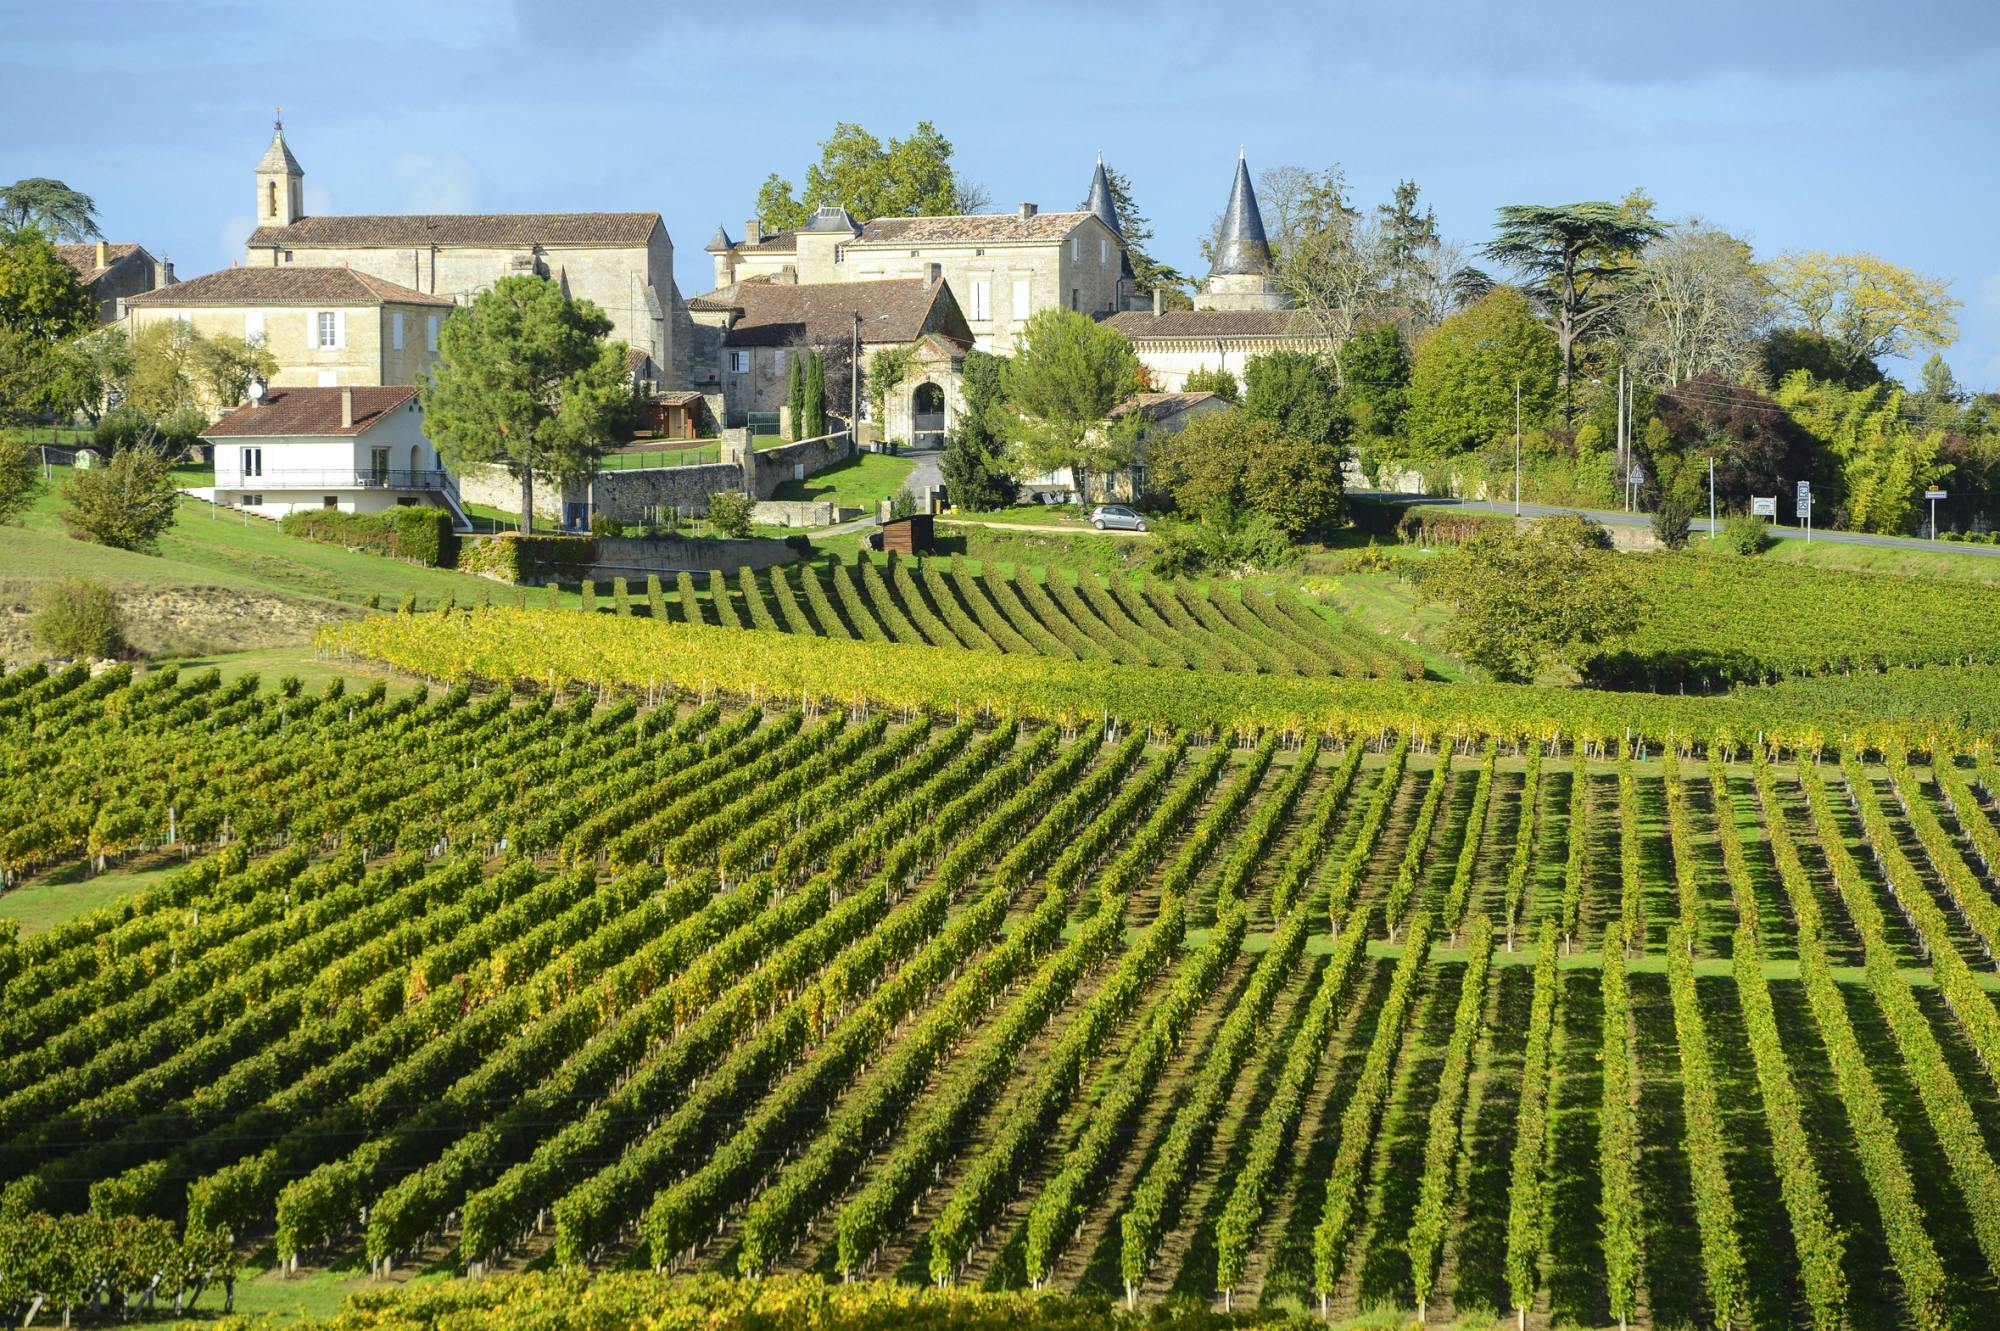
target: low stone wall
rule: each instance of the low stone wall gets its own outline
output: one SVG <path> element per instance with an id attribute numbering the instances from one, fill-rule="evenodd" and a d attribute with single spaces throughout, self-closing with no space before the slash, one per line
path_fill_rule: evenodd
<path id="1" fill-rule="evenodd" d="M 820 527 L 864 516 L 863 508 L 842 507 L 830 501 L 782 501 L 768 500 L 756 503 L 752 510 L 752 521 L 761 524 L 803 528 Z"/>
<path id="2" fill-rule="evenodd" d="M 599 538 L 594 575 L 600 579 L 656 573 L 664 575 L 684 571 L 716 571 L 732 574 L 744 566 L 761 569 L 798 561 L 804 554 L 784 541 L 761 539 L 696 539 L 674 536 L 647 538 Z"/>
<path id="3" fill-rule="evenodd" d="M 851 457 L 854 451 L 850 437 L 844 432 L 785 445 L 750 455 L 755 472 L 754 481 L 747 487 L 755 499 L 766 500 L 785 482 L 813 475 Z"/>
<path id="4" fill-rule="evenodd" d="M 724 491 L 737 491 L 742 488 L 741 473 L 736 464 L 726 462 L 665 468 L 599 472 L 593 480 L 591 492 L 594 510 L 624 524 L 648 521 L 660 508 L 668 508 L 687 516 L 705 515 L 711 494 Z"/>

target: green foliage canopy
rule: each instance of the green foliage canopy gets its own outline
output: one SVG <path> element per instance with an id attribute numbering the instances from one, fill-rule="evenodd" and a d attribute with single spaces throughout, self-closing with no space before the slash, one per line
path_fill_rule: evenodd
<path id="1" fill-rule="evenodd" d="M 1117 332 L 1081 314 L 1061 309 L 1045 309 L 1030 317 L 1017 341 L 1015 355 L 1005 363 L 1002 378 L 1004 400 L 995 413 L 996 421 L 1026 470 L 1038 474 L 1070 468 L 1081 498 L 1087 498 L 1089 475 L 1112 473 L 1130 464 L 1136 453 L 1138 413 L 1130 413 L 1118 423 L 1107 423 L 1111 409 L 1138 389 L 1139 366 L 1130 342 Z"/>
<path id="2" fill-rule="evenodd" d="M 164 456 L 151 448 L 138 447 L 125 449 L 98 466 L 73 469 L 61 488 L 64 505 L 60 515 L 73 536 L 107 546 L 138 551 L 151 551 L 176 518 L 178 491 Z"/>
<path id="3" fill-rule="evenodd" d="M 1515 385 L 1520 382 L 1523 423 L 1532 428 L 1547 420 L 1559 400 L 1560 358 L 1554 337 L 1537 318 L 1519 289 L 1503 286 L 1446 320 L 1417 346 L 1411 377 L 1406 433 L 1417 457 L 1440 462 L 1511 434 L 1515 418 Z"/>
<path id="4" fill-rule="evenodd" d="M 927 216 L 976 211 L 984 202 L 983 192 L 958 178 L 952 166 L 953 146 L 930 121 L 920 121 L 909 138 L 882 141 L 859 124 L 839 121 L 821 147 L 820 159 L 807 168 L 802 197 L 791 182 L 772 172 L 761 187 L 757 205 L 760 222 L 767 231 L 798 229 L 806 224 L 816 207 L 841 205 L 860 223 L 882 216 Z"/>

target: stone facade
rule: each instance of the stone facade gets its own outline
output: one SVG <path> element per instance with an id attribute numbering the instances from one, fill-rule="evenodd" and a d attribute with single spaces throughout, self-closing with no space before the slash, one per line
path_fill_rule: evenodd
<path id="1" fill-rule="evenodd" d="M 718 291 L 746 282 L 815 283 L 903 278 L 944 279 L 963 310 L 978 349 L 1007 354 L 1030 314 L 1059 307 L 1094 316 L 1116 313 L 1131 304 L 1131 267 L 1106 196 L 1095 209 L 1044 213 L 1031 203 L 1005 213 L 939 217 L 878 218 L 859 225 L 841 208 L 822 208 L 805 228 L 765 236 L 753 220 L 742 241 L 734 241 L 720 228 L 709 246 Z"/>
<path id="2" fill-rule="evenodd" d="M 1329 347 L 1316 325 L 1305 315 L 1289 310 L 1267 311 L 1184 310 L 1157 313 L 1129 312 L 1114 316 L 1107 323 L 1131 341 L 1138 359 L 1161 392 L 1180 392 L 1189 375 L 1199 370 L 1225 369 L 1243 383 L 1247 363 L 1253 357 L 1282 349 L 1322 355 Z"/>
<path id="3" fill-rule="evenodd" d="M 154 258 L 141 245 L 98 241 L 93 243 L 61 244 L 55 247 L 60 257 L 73 268 L 95 302 L 99 323 L 112 323 L 122 317 L 120 302 L 125 299 L 171 285 L 176 281 L 172 263 Z"/>
<path id="4" fill-rule="evenodd" d="M 560 282 L 571 297 L 596 303 L 613 323 L 611 336 L 644 353 L 650 363 L 638 376 L 658 388 L 687 386 L 692 373 L 683 341 L 689 325 L 685 305 L 673 279 L 673 244 L 658 213 L 307 217 L 303 213 L 302 170 L 286 145 L 280 128 L 256 173 L 259 226 L 246 245 L 245 264 L 272 267 L 289 264 L 343 266 L 464 305 L 503 276 L 532 273 Z"/>
<path id="5" fill-rule="evenodd" d="M 205 336 L 253 342 L 268 350 L 279 364 L 270 385 L 306 387 L 410 385 L 424 381 L 436 359 L 437 335 L 452 303 L 338 269 L 292 269 L 278 272 L 234 269 L 134 297 L 125 302 L 125 327 L 132 337 L 160 322 L 183 322 Z M 220 410 L 235 403 L 210 403 Z"/>

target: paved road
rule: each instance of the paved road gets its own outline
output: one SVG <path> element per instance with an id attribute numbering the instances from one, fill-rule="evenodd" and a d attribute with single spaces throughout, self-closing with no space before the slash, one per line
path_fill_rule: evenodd
<path id="1" fill-rule="evenodd" d="M 1100 533 L 1086 524 L 1043 524 L 1007 521 L 991 521 L 954 517 L 939 517 L 938 522 L 951 525 L 971 525 L 1000 530 L 1042 532 L 1072 535 L 1093 535 L 1150 537 L 1153 533 L 1109 528 Z"/>
<path id="2" fill-rule="evenodd" d="M 2000 546 L 1935 542 L 1925 539 L 1814 529 L 1811 541 L 1905 549 L 1924 552 L 1962 553 L 2000 559 Z M 1560 513 L 1578 514 L 1608 525 L 1649 526 L 1652 518 L 1647 514 L 1523 503 L 1519 510 L 1523 517 L 1540 517 Z M 1349 492 L 1355 497 L 1464 508 L 1468 512 L 1506 514 L 1514 512 L 1513 504 L 1359 490 Z M 1806 535 L 1802 528 L 1772 525 L 1768 532 L 1775 539 L 1803 539 Z M 1695 520 L 1692 533 L 1698 539 L 1707 533 L 1706 516 Z"/>

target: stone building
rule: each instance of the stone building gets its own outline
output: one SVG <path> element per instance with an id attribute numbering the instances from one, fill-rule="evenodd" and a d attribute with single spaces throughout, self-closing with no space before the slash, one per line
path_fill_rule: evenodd
<path id="1" fill-rule="evenodd" d="M 170 285 L 176 281 L 171 262 L 153 257 L 139 244 L 99 242 L 59 245 L 54 246 L 60 258 L 72 268 L 95 302 L 99 323 L 112 323 L 122 317 L 119 305 L 120 300 Z"/>
<path id="2" fill-rule="evenodd" d="M 1240 154 L 1211 269 L 1190 310 L 1166 311 L 1157 295 L 1151 309 L 1114 313 L 1107 322 L 1132 342 L 1141 365 L 1150 371 L 1157 389 L 1173 392 L 1183 388 L 1189 375 L 1198 370 L 1224 368 L 1241 381 L 1250 358 L 1280 349 L 1322 354 L 1328 346 L 1311 317 L 1292 308 L 1275 278 L 1271 253 L 1246 163 Z"/>
<path id="3" fill-rule="evenodd" d="M 557 281 L 571 297 L 593 301 L 613 323 L 612 336 L 646 355 L 634 378 L 642 388 L 679 387 L 689 382 L 686 307 L 673 280 L 673 244 L 657 212 L 436 215 L 306 216 L 303 210 L 303 170 L 287 144 L 280 125 L 255 171 L 257 227 L 246 243 L 246 266 L 271 268 L 291 265 L 352 268 L 421 293 L 464 304 L 503 276 L 533 274 Z"/>
<path id="4" fill-rule="evenodd" d="M 882 436 L 912 442 L 922 433 L 941 435 L 947 428 L 951 402 L 958 400 L 958 371 L 974 337 L 949 285 L 940 278 L 900 278 L 879 280 L 790 283 L 747 281 L 691 300 L 691 318 L 714 334 L 725 425 L 742 425 L 751 412 L 777 414 L 787 405 L 792 362 L 802 351 L 817 350 L 837 363 L 842 374 L 858 338 L 862 376 L 876 351 L 911 347 L 913 364 L 886 400 Z M 828 383 L 828 401 L 847 398 L 846 383 Z M 869 394 L 863 386 L 864 412 Z"/>
<path id="5" fill-rule="evenodd" d="M 310 387 L 413 385 L 422 381 L 435 361 L 440 324 L 454 305 L 449 298 L 426 294 L 347 267 L 231 268 L 126 299 L 126 328 L 134 336 L 153 323 L 178 320 L 207 336 L 233 338 L 265 347 L 279 363 L 271 385 Z"/>
<path id="6" fill-rule="evenodd" d="M 1029 315 L 1047 308 L 1065 308 L 1096 317 L 1123 310 L 1131 300 L 1132 272 L 1100 160 L 1085 210 L 1043 213 L 1031 202 L 1004 213 L 918 217 L 883 217 L 859 224 L 841 207 L 821 207 L 803 228 L 766 235 L 753 219 L 739 242 L 720 227 L 708 245 L 718 292 L 751 283 L 814 284 L 913 278 L 946 281 L 957 299 L 978 349 L 1006 354 Z"/>

